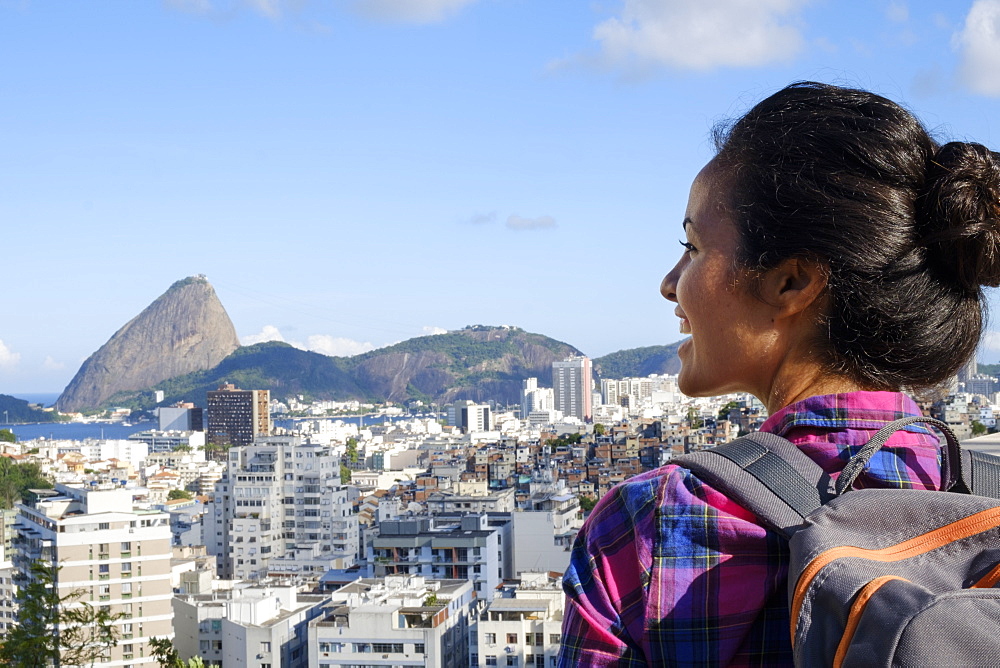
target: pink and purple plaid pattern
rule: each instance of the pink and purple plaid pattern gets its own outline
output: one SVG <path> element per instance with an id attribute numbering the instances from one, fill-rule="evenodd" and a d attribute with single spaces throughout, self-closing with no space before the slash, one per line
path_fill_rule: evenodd
<path id="1" fill-rule="evenodd" d="M 709 665 L 768 666 L 792 665 L 788 628 L 787 587 L 787 547 L 782 538 L 760 526 L 754 516 L 680 467 L 669 465 L 624 481 L 601 499 L 578 535 L 564 580 L 566 599 L 560 666 L 700 666 Z M 921 414 L 909 396 L 890 392 L 855 392 L 814 397 L 791 405 L 772 415 L 761 429 L 785 436 L 835 477 L 849 459 L 882 425 L 901 417 Z M 855 486 L 937 488 L 941 480 L 938 439 L 917 423 L 893 435 Z"/>

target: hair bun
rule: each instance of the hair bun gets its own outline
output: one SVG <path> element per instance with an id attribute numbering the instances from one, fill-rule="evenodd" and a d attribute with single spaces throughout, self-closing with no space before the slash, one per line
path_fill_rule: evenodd
<path id="1" fill-rule="evenodd" d="M 1000 285 L 1000 156 L 979 143 L 951 142 L 940 147 L 930 162 L 924 193 L 918 202 L 918 219 L 922 222 L 924 246 L 929 250 L 931 262 L 936 257 L 939 265 L 967 290 L 976 292 L 982 285 L 995 287 Z"/>

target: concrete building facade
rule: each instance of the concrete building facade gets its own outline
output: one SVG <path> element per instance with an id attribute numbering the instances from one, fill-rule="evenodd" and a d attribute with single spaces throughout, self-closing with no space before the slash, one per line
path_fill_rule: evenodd
<path id="1" fill-rule="evenodd" d="M 81 600 L 106 609 L 114 617 L 120 636 L 108 659 L 99 665 L 108 667 L 158 665 L 152 657 L 148 643 L 151 638 L 173 638 L 170 564 L 171 554 L 169 521 L 167 513 L 133 507 L 131 490 L 106 486 L 79 488 L 59 484 L 55 490 L 34 491 L 25 503 L 18 505 L 13 561 L 20 578 L 31 581 L 31 564 L 38 562 L 60 567 L 56 581 L 61 596 L 82 591 Z"/>
<path id="2" fill-rule="evenodd" d="M 585 356 L 567 358 L 566 360 L 553 362 L 553 389 L 555 404 L 555 409 L 562 412 L 564 416 L 572 416 L 583 421 L 590 421 L 593 415 L 592 406 L 592 394 L 593 374 L 591 360 Z"/>
<path id="3" fill-rule="evenodd" d="M 217 390 L 207 392 L 207 420 L 206 439 L 209 443 L 228 446 L 242 446 L 251 444 L 257 437 L 270 435 L 271 429 L 269 406 L 270 399 L 268 390 L 241 390 L 230 384 L 225 384 Z"/>

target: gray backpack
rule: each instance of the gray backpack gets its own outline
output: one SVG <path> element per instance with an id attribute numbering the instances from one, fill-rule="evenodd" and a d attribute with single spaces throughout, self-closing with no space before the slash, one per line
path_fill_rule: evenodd
<path id="1" fill-rule="evenodd" d="M 758 432 L 710 450 L 685 455 L 671 461 L 693 471 L 697 476 L 758 516 L 762 523 L 788 539 L 790 548 L 789 583 L 790 630 L 796 666 L 969 666 L 1000 665 L 1000 586 L 1000 532 L 1000 457 L 962 450 L 946 424 L 933 419 L 910 417 L 887 424 L 848 462 L 836 482 L 792 443 L 774 434 Z M 850 489 L 853 482 L 894 431 L 914 422 L 928 422 L 943 431 L 947 442 L 942 459 L 942 491 L 894 489 Z"/>

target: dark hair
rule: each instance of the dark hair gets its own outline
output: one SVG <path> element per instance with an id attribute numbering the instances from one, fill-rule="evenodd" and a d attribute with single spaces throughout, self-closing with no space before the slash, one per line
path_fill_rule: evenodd
<path id="1" fill-rule="evenodd" d="M 740 265 L 752 271 L 765 271 L 794 256 L 818 260 L 828 268 L 829 311 L 824 324 L 829 339 L 820 346 L 828 370 L 853 379 L 868 390 L 929 387 L 947 380 L 974 354 L 982 334 L 985 306 L 981 285 L 1000 285 L 1000 157 L 979 144 L 959 142 L 938 145 L 914 116 L 895 103 L 873 93 L 810 82 L 794 83 L 764 100 L 731 125 L 716 129 L 717 163 L 730 186 L 732 211 L 741 239 Z"/>

